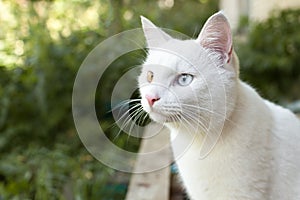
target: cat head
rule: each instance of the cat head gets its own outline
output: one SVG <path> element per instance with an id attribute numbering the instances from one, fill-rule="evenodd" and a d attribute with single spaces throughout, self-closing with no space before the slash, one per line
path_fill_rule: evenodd
<path id="1" fill-rule="evenodd" d="M 212 115 L 227 117 L 232 112 L 234 103 L 236 98 L 237 83 L 239 72 L 238 62 L 232 47 L 232 37 L 230 27 L 226 17 L 220 11 L 208 19 L 200 33 L 197 39 L 181 40 L 173 38 L 144 17 L 141 18 L 144 33 L 149 51 L 146 59 L 142 67 L 142 71 L 138 79 L 142 105 L 144 109 L 154 121 L 161 123 L 175 123 L 179 122 L 189 124 L 187 125 L 197 124 L 204 128 L 208 125 Z"/>

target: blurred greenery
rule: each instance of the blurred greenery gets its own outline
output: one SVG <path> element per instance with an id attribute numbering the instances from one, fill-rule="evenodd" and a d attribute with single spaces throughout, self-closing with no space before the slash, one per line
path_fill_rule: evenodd
<path id="1" fill-rule="evenodd" d="M 241 71 L 241 75 L 242 79 L 246 80 L 259 90 L 261 94 L 268 99 L 282 104 L 300 99 L 300 50 L 300 22 L 299 18 L 300 14 L 300 10 L 288 9 L 280 12 L 278 11 L 274 11 L 271 17 L 265 21 L 260 23 L 256 22 L 250 22 L 243 18 L 240 30 L 244 30 L 243 36 L 246 40 L 237 41 L 237 51 L 240 59 Z M 245 28 L 248 30 L 245 32 Z"/>
<path id="2" fill-rule="evenodd" d="M 26 0 L 8 1 L 0 1 L 0 18 L 1 22 L 0 41 L 0 199 L 98 199 L 124 199 L 130 174 L 119 173 L 95 160 L 85 149 L 78 137 L 73 123 L 71 107 L 72 88 L 77 71 L 84 59 L 95 46 L 108 37 L 124 30 L 140 27 L 140 15 L 144 15 L 160 26 L 175 30 L 190 36 L 196 36 L 207 18 L 218 10 L 218 0 L 178 0 L 174 1 L 170 0 L 99 0 L 95 1 L 83 0 L 30 1 Z M 300 10 L 288 10 L 282 12 L 278 12 L 265 22 L 253 23 L 243 18 L 236 45 L 241 64 L 241 76 L 257 88 L 263 96 L 281 102 L 299 99 L 300 70 L 299 65 L 300 32 L 299 25 Z M 141 63 L 145 55 L 143 50 L 127 54 L 113 62 L 102 78 L 98 88 L 95 101 L 98 118 L 108 137 L 121 147 L 131 151 L 138 151 L 139 140 L 121 133 L 117 140 L 113 140 L 120 130 L 113 125 L 112 115 L 108 113 L 110 109 L 110 96 L 101 94 L 111 94 L 115 83 L 122 74 L 133 66 Z"/>

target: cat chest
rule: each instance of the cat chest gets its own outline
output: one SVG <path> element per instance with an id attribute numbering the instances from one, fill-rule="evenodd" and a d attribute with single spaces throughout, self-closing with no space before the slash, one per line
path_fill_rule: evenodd
<path id="1" fill-rule="evenodd" d="M 193 197 L 198 197 L 194 199 L 223 199 L 227 197 L 226 199 L 247 199 L 246 196 L 250 193 L 257 199 L 261 198 L 264 194 L 268 180 L 269 172 L 259 169 L 271 169 L 264 167 L 265 163 L 262 163 L 254 158 L 251 160 L 244 159 L 245 153 L 237 149 L 233 145 L 232 148 L 223 146 L 217 147 L 204 159 L 200 159 L 200 152 L 201 144 L 196 142 L 192 144 L 190 148 L 186 151 L 184 155 L 176 161 L 179 169 L 180 175 L 189 194 Z"/>

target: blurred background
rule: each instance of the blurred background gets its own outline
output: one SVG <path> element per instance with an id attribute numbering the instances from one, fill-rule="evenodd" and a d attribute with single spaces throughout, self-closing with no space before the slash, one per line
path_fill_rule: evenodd
<path id="1" fill-rule="evenodd" d="M 263 97 L 288 107 L 299 112 L 300 83 L 300 2 L 296 0 L 272 0 L 268 1 L 250 0 L 132 0 L 50 0 L 46 1 L 30 0 L 0 0 L 0 7 L 0 200 L 9 199 L 21 200 L 28 199 L 81 199 L 85 200 L 104 199 L 124 199 L 131 174 L 118 172 L 105 166 L 93 158 L 85 149 L 78 137 L 73 122 L 71 106 L 72 88 L 77 71 L 84 59 L 95 46 L 108 37 L 125 30 L 140 27 L 140 15 L 146 16 L 159 26 L 179 31 L 191 37 L 196 37 L 207 18 L 221 8 L 226 11 L 234 31 L 235 48 L 240 59 L 242 79 L 254 86 Z M 115 83 L 122 74 L 132 66 L 141 64 L 145 55 L 143 51 L 136 51 L 123 56 L 115 61 L 102 78 L 95 99 L 99 121 L 109 138 L 115 138 L 119 131 L 118 127 L 112 126 L 114 122 L 110 114 L 110 95 Z M 120 147 L 134 152 L 138 151 L 140 141 L 121 133 L 113 142 Z"/>

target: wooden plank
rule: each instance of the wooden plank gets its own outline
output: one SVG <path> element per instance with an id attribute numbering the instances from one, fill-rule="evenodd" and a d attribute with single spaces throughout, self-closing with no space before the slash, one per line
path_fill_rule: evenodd
<path id="1" fill-rule="evenodd" d="M 126 196 L 126 200 L 169 200 L 170 182 L 170 168 L 171 167 L 167 166 L 156 171 L 152 172 L 137 174 L 132 174 L 131 180 L 130 182 L 128 191 Z M 164 149 L 158 154 L 155 154 L 147 158 L 143 157 L 138 157 L 135 165 L 135 169 L 140 172 L 142 169 L 157 168 L 161 168 L 158 166 L 165 166 L 165 163 L 170 163 L 172 159 L 172 155 L 169 140 L 169 131 L 165 128 L 161 129 L 157 135 L 152 136 L 154 130 L 159 129 L 160 125 L 154 123 L 147 126 L 144 134 L 144 138 L 141 144 L 140 153 L 154 152 L 160 149 Z"/>

